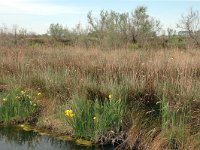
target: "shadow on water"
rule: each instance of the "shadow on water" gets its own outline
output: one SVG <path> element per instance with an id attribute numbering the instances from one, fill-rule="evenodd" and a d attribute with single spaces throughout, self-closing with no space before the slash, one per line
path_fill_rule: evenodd
<path id="1" fill-rule="evenodd" d="M 94 147 L 96 146 L 91 147 L 81 146 L 76 144 L 75 142 L 60 140 L 56 138 L 50 136 L 44 135 L 39 135 L 38 133 L 31 131 L 24 131 L 23 129 L 15 127 L 0 127 L 0 149 L 3 150 L 111 150 L 114 148 L 110 147 Z"/>

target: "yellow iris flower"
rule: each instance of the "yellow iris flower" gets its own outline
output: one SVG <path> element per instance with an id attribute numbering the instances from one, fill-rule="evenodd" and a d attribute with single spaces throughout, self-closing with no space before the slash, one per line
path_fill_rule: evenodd
<path id="1" fill-rule="evenodd" d="M 75 116 L 76 115 L 72 113 L 74 112 L 70 109 L 65 111 L 65 116 L 70 117 L 71 118 Z"/>

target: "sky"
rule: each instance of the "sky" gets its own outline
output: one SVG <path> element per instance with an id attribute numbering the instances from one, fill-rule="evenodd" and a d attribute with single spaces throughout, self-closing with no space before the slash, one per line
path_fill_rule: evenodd
<path id="1" fill-rule="evenodd" d="M 75 27 L 76 24 L 80 23 L 86 26 L 87 20 L 87 13 L 92 10 L 94 16 L 98 16 L 100 10 L 114 10 L 118 12 L 130 12 L 134 10 L 138 6 L 147 6 L 147 13 L 151 16 L 161 21 L 161 25 L 162 25 L 164 29 L 169 28 L 175 28 L 181 17 L 181 15 L 185 14 L 192 8 L 196 10 L 200 11 L 200 0 L 190 1 L 192 0 L 175 0 L 177 1 L 169 0 L 145 0 L 147 1 L 139 0 L 0 0 L 0 26 L 7 26 L 11 28 L 14 25 L 25 28 L 29 31 L 35 32 L 41 34 L 46 33 L 48 28 L 51 23 L 59 23 L 70 28 Z"/>

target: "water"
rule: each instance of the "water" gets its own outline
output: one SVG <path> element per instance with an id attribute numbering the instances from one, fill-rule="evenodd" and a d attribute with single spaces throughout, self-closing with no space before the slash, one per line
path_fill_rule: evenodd
<path id="1" fill-rule="evenodd" d="M 56 138 L 46 135 L 41 135 L 35 132 L 31 131 L 24 131 L 23 129 L 15 127 L 0 127 L 0 150 L 111 150 L 114 148 L 110 147 L 106 147 L 102 148 L 96 147 L 89 147 L 78 145 L 75 142 L 69 141 L 60 140 Z"/>

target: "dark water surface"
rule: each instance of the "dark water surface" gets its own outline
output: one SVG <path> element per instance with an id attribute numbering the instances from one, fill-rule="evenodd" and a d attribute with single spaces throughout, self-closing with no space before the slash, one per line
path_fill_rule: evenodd
<path id="1" fill-rule="evenodd" d="M 46 135 L 41 135 L 35 132 L 31 131 L 24 131 L 23 129 L 14 127 L 0 127 L 0 150 L 111 150 L 114 148 L 110 147 L 89 147 L 78 145 L 75 142 L 69 141 L 60 140 L 50 136 Z"/>

